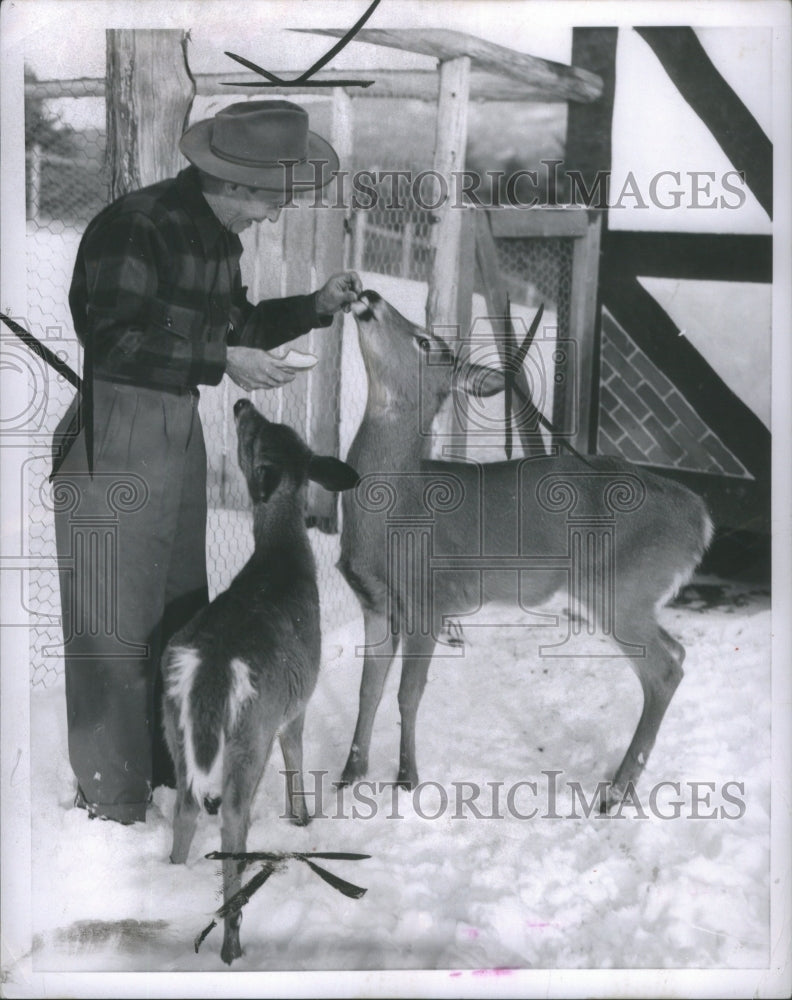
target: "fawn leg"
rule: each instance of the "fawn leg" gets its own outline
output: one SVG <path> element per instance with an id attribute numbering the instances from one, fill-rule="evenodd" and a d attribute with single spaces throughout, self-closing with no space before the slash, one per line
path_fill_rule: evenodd
<path id="1" fill-rule="evenodd" d="M 223 852 L 242 854 L 246 849 L 252 799 L 264 768 L 272 743 L 272 735 L 267 738 L 257 733 L 245 742 L 245 753 L 236 759 L 228 751 L 224 764 L 221 842 Z M 228 965 L 242 954 L 239 933 L 241 918 L 240 909 L 225 916 L 224 927 L 224 937 L 221 953 L 222 960 Z M 225 904 L 238 892 L 241 886 L 241 875 L 246 863 L 233 859 L 224 859 L 223 864 L 223 888 Z"/>
<path id="2" fill-rule="evenodd" d="M 617 771 L 608 796 L 608 806 L 618 803 L 624 797 L 627 786 L 636 782 L 642 773 L 655 742 L 659 727 L 674 693 L 684 674 L 680 661 L 685 652 L 680 645 L 653 623 L 653 631 L 647 636 L 634 639 L 645 646 L 645 655 L 632 657 L 630 662 L 640 681 L 644 698 L 644 704 L 637 727 L 627 751 Z"/>
<path id="3" fill-rule="evenodd" d="M 293 719 L 280 733 L 280 740 L 285 766 L 287 771 L 289 804 L 292 821 L 297 825 L 306 826 L 310 821 L 305 801 L 303 778 L 303 750 L 302 741 L 304 721 L 304 712 Z"/>
<path id="4" fill-rule="evenodd" d="M 398 647 L 398 637 L 392 634 L 387 614 L 376 610 L 365 610 L 364 615 L 366 647 L 360 689 L 358 716 L 354 735 L 348 758 L 341 777 L 341 783 L 346 784 L 359 780 L 367 774 L 369 750 L 375 714 L 380 701 L 386 677 Z"/>
<path id="5" fill-rule="evenodd" d="M 410 789 L 418 784 L 418 772 L 416 758 L 415 737 L 417 712 L 425 686 L 428 671 L 435 645 L 434 636 L 418 634 L 406 637 L 404 643 L 402 673 L 398 695 L 401 721 L 400 762 L 397 782 L 402 787 Z"/>
<path id="6" fill-rule="evenodd" d="M 173 840 L 170 858 L 172 864 L 185 864 L 195 832 L 200 808 L 187 784 L 187 776 L 183 748 L 176 723 L 175 710 L 170 700 L 165 698 L 163 716 L 166 739 L 171 756 L 175 763 L 177 783 L 177 794 L 173 822 Z"/>

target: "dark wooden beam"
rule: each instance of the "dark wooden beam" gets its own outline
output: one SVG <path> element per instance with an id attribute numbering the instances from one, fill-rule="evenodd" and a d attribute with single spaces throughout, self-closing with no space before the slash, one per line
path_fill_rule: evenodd
<path id="1" fill-rule="evenodd" d="M 693 233 L 676 233 L 609 231 L 602 245 L 608 268 L 645 276 L 721 281 L 771 283 L 773 258 L 772 237 L 757 235 L 717 235 Z"/>
<path id="2" fill-rule="evenodd" d="M 772 144 L 753 116 L 713 64 L 692 28 L 688 27 L 642 27 L 634 29 L 650 46 L 680 93 L 706 126 L 736 169 L 744 173 L 746 183 L 767 213 L 772 219 L 773 197 Z"/>
<path id="3" fill-rule="evenodd" d="M 634 274 L 614 269 L 606 262 L 602 269 L 600 286 L 603 304 L 654 364 L 666 375 L 698 413 L 701 418 L 757 479 L 769 480 L 771 459 L 771 434 L 762 422 L 714 371 L 688 340 L 680 335 L 679 328 L 657 302 L 640 284 Z"/>
<path id="4" fill-rule="evenodd" d="M 594 73 L 602 80 L 603 88 L 598 100 L 587 105 L 569 104 L 565 158 L 565 176 L 570 170 L 579 171 L 587 189 L 592 190 L 599 177 L 608 177 L 611 169 L 612 125 L 615 88 L 615 64 L 618 28 L 573 28 L 572 63 Z M 598 435 L 600 377 L 601 309 L 601 291 L 598 290 L 591 339 L 591 382 L 587 392 L 583 385 L 581 399 L 588 399 L 588 413 L 580 416 L 588 427 L 588 453 L 595 453 Z M 607 236 L 608 213 L 604 210 L 601 214 L 600 239 Z M 569 191 L 562 193 L 569 201 Z"/>

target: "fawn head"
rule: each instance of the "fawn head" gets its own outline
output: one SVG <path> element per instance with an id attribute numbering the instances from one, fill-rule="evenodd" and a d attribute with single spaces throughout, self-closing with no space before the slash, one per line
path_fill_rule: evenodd
<path id="1" fill-rule="evenodd" d="M 267 503 L 278 491 L 287 491 L 294 496 L 310 479 L 331 492 L 352 489 L 360 479 L 357 472 L 345 463 L 333 457 L 315 455 L 296 432 L 288 426 L 271 422 L 260 413 L 248 399 L 242 398 L 233 405 L 238 441 L 238 460 L 254 504 Z"/>
<path id="2" fill-rule="evenodd" d="M 468 362 L 461 362 L 450 346 L 438 333 L 410 322 L 375 291 L 367 290 L 351 306 L 357 324 L 361 351 L 368 374 L 370 391 L 380 394 L 382 407 L 415 407 L 419 402 L 430 403 L 435 413 L 453 388 L 481 397 L 491 396 L 503 390 L 506 376 L 503 371 Z"/>

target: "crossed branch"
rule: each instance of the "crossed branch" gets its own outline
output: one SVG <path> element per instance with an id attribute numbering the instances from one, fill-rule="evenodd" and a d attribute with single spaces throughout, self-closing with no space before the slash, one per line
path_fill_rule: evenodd
<path id="1" fill-rule="evenodd" d="M 255 893 L 276 871 L 284 871 L 289 860 L 298 860 L 303 862 L 324 881 L 347 897 L 359 900 L 368 890 L 356 885 L 337 876 L 316 864 L 310 859 L 337 860 L 361 860 L 370 859 L 371 855 L 343 852 L 314 852 L 310 853 L 258 852 L 235 853 L 216 851 L 205 855 L 208 860 L 238 860 L 242 871 L 250 863 L 261 862 L 262 866 L 234 896 L 217 909 L 211 922 L 199 934 L 193 943 L 197 954 L 201 944 L 220 920 L 240 911 L 250 900 Z"/>
<path id="2" fill-rule="evenodd" d="M 226 55 L 247 68 L 264 77 L 267 82 L 257 81 L 238 83 L 226 82 L 222 85 L 256 87 L 297 87 L 301 89 L 308 87 L 328 87 L 351 86 L 369 87 L 375 81 L 349 80 L 316 81 L 310 79 L 342 50 L 354 37 L 366 22 L 379 4 L 381 0 L 373 0 L 368 9 L 340 40 L 336 43 L 306 71 L 293 80 L 286 80 L 243 57 L 227 51 Z"/>

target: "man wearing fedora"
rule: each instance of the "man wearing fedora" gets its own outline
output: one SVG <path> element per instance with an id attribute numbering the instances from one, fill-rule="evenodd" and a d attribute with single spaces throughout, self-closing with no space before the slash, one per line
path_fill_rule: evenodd
<path id="1" fill-rule="evenodd" d="M 335 313 L 357 298 L 363 288 L 354 271 L 333 275 L 315 293 L 251 304 L 241 283 L 239 233 L 255 222 L 274 221 L 295 192 L 324 187 L 339 164 L 332 146 L 309 129 L 307 112 L 291 102 L 274 100 L 237 103 L 186 130 L 179 145 L 190 165 L 173 178 L 124 196 L 105 208 L 88 226 L 79 247 L 69 297 L 75 329 L 84 350 L 83 401 L 75 401 L 56 432 L 53 489 L 62 599 L 69 756 L 78 784 L 76 804 L 99 816 L 127 823 L 144 820 L 153 787 L 173 783 L 172 764 L 160 729 L 159 655 L 166 639 L 208 601 L 205 553 L 206 509 L 206 456 L 198 409 L 198 385 L 216 385 L 225 373 L 246 390 L 277 387 L 294 379 L 298 369 L 267 351 L 315 328 L 329 326 Z"/>

